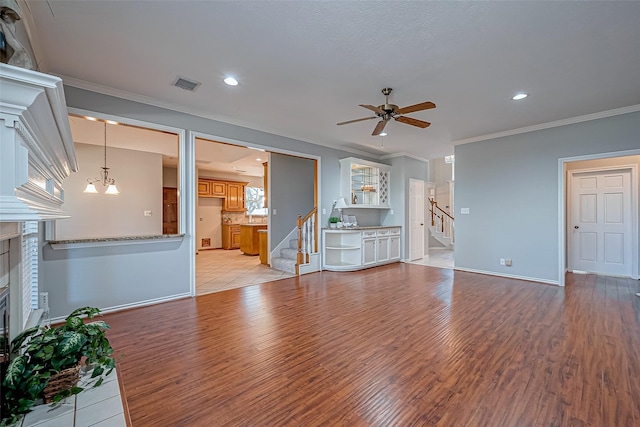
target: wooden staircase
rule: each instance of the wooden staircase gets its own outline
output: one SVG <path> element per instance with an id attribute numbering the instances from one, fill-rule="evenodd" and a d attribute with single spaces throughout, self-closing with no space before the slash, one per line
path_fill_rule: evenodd
<path id="1" fill-rule="evenodd" d="M 436 200 L 429 198 L 429 204 L 430 202 L 429 210 L 431 217 L 431 221 L 429 227 L 432 236 L 446 248 L 449 249 L 454 249 L 454 217 L 438 206 Z"/>
<path id="2" fill-rule="evenodd" d="M 304 216 L 298 213 L 296 228 L 283 240 L 289 244 L 283 245 L 279 245 L 275 252 L 280 254 L 276 257 L 272 257 L 271 262 L 271 267 L 275 269 L 298 275 L 319 271 L 321 267 L 318 245 L 317 207 L 314 207 L 311 211 Z"/>

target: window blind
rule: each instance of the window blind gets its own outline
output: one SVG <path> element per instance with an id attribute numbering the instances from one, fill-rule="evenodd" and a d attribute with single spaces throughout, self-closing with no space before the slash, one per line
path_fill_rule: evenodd
<path id="1" fill-rule="evenodd" d="M 24 221 L 22 229 L 22 246 L 21 250 L 22 268 L 21 282 L 22 298 L 22 327 L 24 328 L 26 325 L 32 310 L 38 308 L 38 221 Z"/>

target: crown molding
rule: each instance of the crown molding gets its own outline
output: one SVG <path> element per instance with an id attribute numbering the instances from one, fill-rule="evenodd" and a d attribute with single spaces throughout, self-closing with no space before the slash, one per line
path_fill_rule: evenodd
<path id="1" fill-rule="evenodd" d="M 327 148 L 359 155 L 364 156 L 377 158 L 381 157 L 370 153 L 347 147 L 340 147 L 327 143 L 317 142 L 313 142 L 296 135 L 283 133 L 278 130 L 257 126 L 254 124 L 223 116 L 215 115 L 181 105 L 157 100 L 157 99 L 125 91 L 59 74 L 55 75 L 62 79 L 65 85 L 127 100 L 166 109 L 207 119 L 219 121 L 228 124 L 267 133 L 285 138 L 292 139 Z"/>
<path id="2" fill-rule="evenodd" d="M 501 132 L 454 141 L 451 143 L 454 145 L 461 145 L 486 140 L 499 138 L 541 130 L 557 127 L 594 120 L 640 111 L 640 104 L 624 107 L 575 117 L 536 125 L 519 128 Z"/>

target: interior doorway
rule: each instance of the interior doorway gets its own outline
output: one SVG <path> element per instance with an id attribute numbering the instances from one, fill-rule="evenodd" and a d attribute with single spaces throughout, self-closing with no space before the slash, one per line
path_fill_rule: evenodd
<path id="1" fill-rule="evenodd" d="M 638 168 L 640 164 L 640 156 L 632 155 L 571 162 L 565 163 L 566 192 L 565 197 L 566 214 L 564 219 L 566 248 L 565 263 L 567 271 L 592 273 L 605 275 L 638 278 Z"/>
<path id="2" fill-rule="evenodd" d="M 425 253 L 424 247 L 425 237 L 425 202 L 424 198 L 425 192 L 425 185 L 424 181 L 415 179 L 410 179 L 410 189 L 409 224 L 410 228 L 409 237 L 409 248 L 410 246 L 409 260 L 412 261 L 423 258 Z"/>

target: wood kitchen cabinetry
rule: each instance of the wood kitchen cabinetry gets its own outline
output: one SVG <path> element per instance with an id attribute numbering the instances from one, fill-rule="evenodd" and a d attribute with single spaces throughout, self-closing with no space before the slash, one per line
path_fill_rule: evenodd
<path id="1" fill-rule="evenodd" d="M 239 249 L 241 244 L 241 224 L 222 224 L 222 249 Z"/>
<path id="2" fill-rule="evenodd" d="M 198 179 L 198 197 L 226 197 L 227 193 L 227 181 L 220 181 L 204 179 Z"/>
<path id="3" fill-rule="evenodd" d="M 259 235 L 258 230 L 267 230 L 267 225 L 246 224 L 242 224 L 240 227 L 241 241 L 240 248 L 243 253 L 247 255 L 259 255 Z"/>
<path id="4" fill-rule="evenodd" d="M 249 183 L 245 182 L 225 181 L 214 180 L 202 178 L 198 180 L 198 197 L 210 197 L 223 198 L 222 212 L 242 212 L 246 211 L 244 198 L 245 186 Z"/>
<path id="5" fill-rule="evenodd" d="M 245 186 L 248 184 L 244 182 L 227 182 L 227 194 L 223 202 L 222 212 L 242 212 L 246 211 L 244 201 Z"/>

